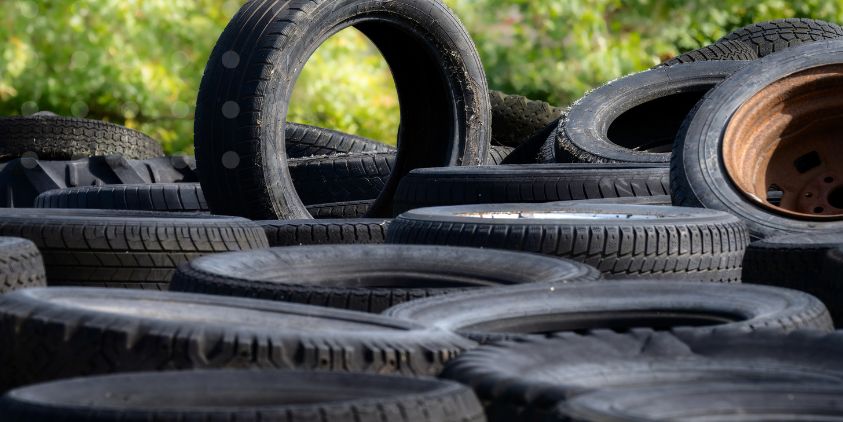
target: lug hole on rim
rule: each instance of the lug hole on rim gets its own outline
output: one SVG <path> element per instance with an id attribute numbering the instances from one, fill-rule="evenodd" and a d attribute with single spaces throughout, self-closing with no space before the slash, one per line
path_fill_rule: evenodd
<path id="1" fill-rule="evenodd" d="M 838 186 L 829 194 L 828 199 L 828 203 L 833 207 L 837 209 L 843 209 L 843 186 Z"/>
<path id="2" fill-rule="evenodd" d="M 813 193 L 809 192 L 807 194 L 806 192 L 804 196 L 807 198 L 811 198 L 813 197 Z"/>
<path id="3" fill-rule="evenodd" d="M 825 183 L 829 183 L 829 184 L 834 182 L 835 179 L 832 177 L 827 177 L 824 179 Z"/>
<path id="4" fill-rule="evenodd" d="M 816 214 L 820 214 L 824 212 L 826 210 L 822 207 L 817 207 L 813 209 Z"/>

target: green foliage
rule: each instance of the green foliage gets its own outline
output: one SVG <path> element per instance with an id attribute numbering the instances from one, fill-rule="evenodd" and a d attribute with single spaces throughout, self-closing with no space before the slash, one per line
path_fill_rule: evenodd
<path id="1" fill-rule="evenodd" d="M 168 152 L 189 151 L 192 147 L 192 118 L 197 89 L 206 61 L 220 32 L 242 3 L 235 0 L 0 0 L 0 114 L 21 114 L 41 110 L 113 121 L 139 129 L 161 140 Z M 643 70 L 682 51 L 696 48 L 719 38 L 731 29 L 756 21 L 797 16 L 843 22 L 843 0 L 504 0 L 446 0 L 464 21 L 480 50 L 492 88 L 562 104 L 570 103 L 587 90 L 625 74 Z M 394 140 L 400 112 L 387 66 L 364 37 L 351 29 L 330 40 L 308 63 L 296 88 L 288 119 L 328 127 L 386 141 Z"/>

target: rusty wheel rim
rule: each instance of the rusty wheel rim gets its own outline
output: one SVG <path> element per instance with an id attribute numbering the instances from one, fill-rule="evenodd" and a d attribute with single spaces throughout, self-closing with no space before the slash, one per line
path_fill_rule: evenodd
<path id="1" fill-rule="evenodd" d="M 763 89 L 740 107 L 730 120 L 723 137 L 722 156 L 729 177 L 742 193 L 757 204 L 776 213 L 792 218 L 807 220 L 843 220 L 843 120 L 843 64 L 835 64 L 800 72 L 781 79 Z"/>

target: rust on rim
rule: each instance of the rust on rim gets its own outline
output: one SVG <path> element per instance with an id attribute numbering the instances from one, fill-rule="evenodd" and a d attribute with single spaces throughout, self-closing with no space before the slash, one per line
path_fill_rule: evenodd
<path id="1" fill-rule="evenodd" d="M 744 194 L 763 207 L 791 218 L 814 220 L 843 220 L 843 63 L 811 69 L 788 76 L 766 87 L 741 106 L 732 117 L 725 131 L 722 146 L 722 157 L 729 177 Z"/>

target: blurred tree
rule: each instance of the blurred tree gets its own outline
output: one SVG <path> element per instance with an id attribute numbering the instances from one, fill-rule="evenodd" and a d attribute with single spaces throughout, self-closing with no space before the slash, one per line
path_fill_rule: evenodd
<path id="1" fill-rule="evenodd" d="M 0 114 L 25 114 L 41 110 L 112 121 L 140 129 L 161 140 L 168 152 L 192 150 L 192 119 L 196 93 L 205 63 L 220 32 L 243 2 L 236 0 L 0 0 Z M 588 90 L 617 77 L 649 67 L 676 54 L 709 43 L 736 27 L 756 21 L 797 16 L 843 22 L 843 0 L 450 0 L 445 0 L 460 16 L 477 42 L 492 88 L 562 104 L 570 103 Z M 320 48 L 302 73 L 290 110 L 289 120 L 329 127 L 385 141 L 394 141 L 398 120 L 398 104 L 388 68 L 371 44 L 355 30 L 346 30 Z"/>

